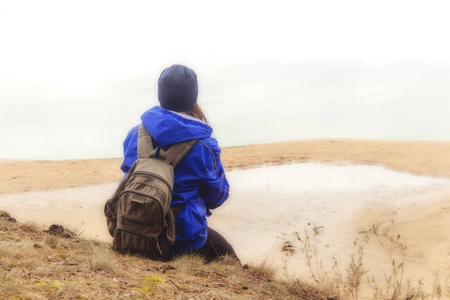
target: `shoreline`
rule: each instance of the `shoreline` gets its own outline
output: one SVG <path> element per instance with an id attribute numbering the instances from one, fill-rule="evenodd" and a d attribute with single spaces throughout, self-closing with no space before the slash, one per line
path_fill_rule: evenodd
<path id="1" fill-rule="evenodd" d="M 425 277 L 431 281 L 434 271 L 445 272 L 450 252 L 450 238 L 446 230 L 450 225 L 450 142 L 422 142 L 355 140 L 308 140 L 223 148 L 222 158 L 227 174 L 231 186 L 230 199 L 213 213 L 208 223 L 227 238 L 243 261 L 256 264 L 266 262 L 287 276 L 306 278 L 310 276 L 303 262 L 302 246 L 294 234 L 320 227 L 315 236 L 320 257 L 327 269 L 335 260 L 340 266 L 345 266 L 352 252 L 354 239 L 373 235 L 372 241 L 367 245 L 364 263 L 374 275 L 386 273 L 391 264 L 387 257 L 391 254 L 383 251 L 390 243 L 394 230 L 402 236 L 399 246 L 407 246 L 406 254 L 392 253 L 396 260 L 405 262 L 405 278 Z M 8 211 L 19 221 L 33 222 L 44 228 L 51 224 L 61 224 L 95 240 L 111 242 L 103 214 L 104 201 L 112 194 L 122 176 L 119 168 L 122 158 L 85 160 L 0 162 L 3 171 L 0 175 L 2 209 Z M 293 252 L 285 252 L 285 245 L 292 245 Z M 289 269 L 282 269 L 289 264 Z"/>
<path id="2" fill-rule="evenodd" d="M 450 141 L 418 141 L 384 140 L 340 139 L 312 139 L 284 142 L 226 147 L 222 149 L 221 159 L 226 171 L 259 167 L 269 165 L 277 165 L 293 163 L 312 162 L 340 165 L 378 165 L 392 170 L 419 175 L 424 175 L 436 177 L 450 177 Z M 16 160 L 0 159 L 0 168 L 4 171 L 0 173 L 0 194 L 16 193 L 33 191 L 86 186 L 110 182 L 118 182 L 123 177 L 120 168 L 123 158 L 102 158 L 98 159 L 64 160 Z"/>

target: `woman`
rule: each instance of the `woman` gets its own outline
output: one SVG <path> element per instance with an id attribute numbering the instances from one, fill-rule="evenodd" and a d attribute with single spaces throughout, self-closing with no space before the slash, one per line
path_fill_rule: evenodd
<path id="1" fill-rule="evenodd" d="M 166 151 L 172 144 L 189 140 L 197 140 L 192 149 L 174 169 L 174 187 L 171 207 L 182 207 L 176 220 L 176 241 L 170 250 L 173 255 L 188 252 L 194 252 L 205 256 L 208 261 L 226 255 L 237 257 L 232 247 L 219 233 L 208 227 L 206 217 L 211 215 L 210 210 L 222 205 L 228 197 L 229 187 L 220 158 L 220 148 L 216 140 L 211 137 L 212 130 L 197 103 L 198 89 L 197 76 L 193 70 L 181 65 L 173 65 L 162 72 L 158 82 L 158 98 L 161 106 L 156 106 L 145 112 L 141 117 L 142 123 L 153 138 L 153 147 L 161 146 Z M 126 175 L 137 158 L 137 151 L 138 125 L 129 132 L 124 142 L 124 161 L 121 168 Z"/>

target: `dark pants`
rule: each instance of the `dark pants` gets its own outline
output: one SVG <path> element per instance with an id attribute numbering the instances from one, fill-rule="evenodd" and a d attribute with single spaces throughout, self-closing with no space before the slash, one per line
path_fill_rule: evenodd
<path id="1" fill-rule="evenodd" d="M 226 240 L 223 236 L 216 231 L 208 227 L 207 230 L 207 238 L 206 242 L 204 246 L 198 249 L 188 252 L 173 253 L 174 257 L 185 254 L 197 254 L 205 257 L 206 261 L 209 262 L 218 259 L 227 255 L 234 258 L 238 261 L 239 260 L 233 248 Z"/>
<path id="2" fill-rule="evenodd" d="M 205 257 L 207 261 L 212 261 L 218 258 L 226 256 L 230 256 L 239 260 L 233 248 L 221 234 L 209 227 L 207 229 L 207 240 L 205 244 L 202 248 L 195 250 L 194 252 Z"/>

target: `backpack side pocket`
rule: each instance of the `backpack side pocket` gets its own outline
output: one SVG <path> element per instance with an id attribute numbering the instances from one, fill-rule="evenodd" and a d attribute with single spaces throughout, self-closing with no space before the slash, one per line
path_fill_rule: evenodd
<path id="1" fill-rule="evenodd" d="M 117 220 L 117 203 L 119 195 L 115 195 L 106 202 L 104 208 L 104 215 L 106 216 L 107 222 L 107 227 L 109 232 L 111 236 L 114 236 L 114 232 L 116 228 Z"/>

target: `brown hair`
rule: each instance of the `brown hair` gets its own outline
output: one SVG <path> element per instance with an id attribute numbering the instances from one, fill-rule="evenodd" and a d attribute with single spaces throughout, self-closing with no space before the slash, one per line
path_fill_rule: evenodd
<path id="1" fill-rule="evenodd" d="M 182 113 L 193 117 L 203 121 L 207 124 L 209 124 L 206 117 L 205 116 L 199 105 L 197 103 L 188 111 L 180 112 Z"/>

